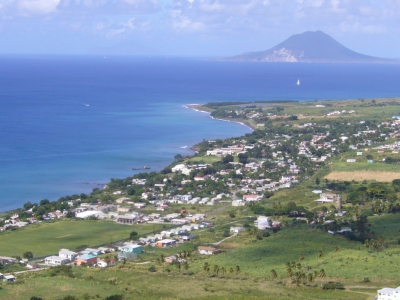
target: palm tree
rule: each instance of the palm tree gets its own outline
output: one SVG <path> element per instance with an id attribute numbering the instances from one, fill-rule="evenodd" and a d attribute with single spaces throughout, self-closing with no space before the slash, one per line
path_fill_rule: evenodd
<path id="1" fill-rule="evenodd" d="M 321 269 L 319 273 L 319 276 L 322 278 L 324 278 L 326 275 L 325 271 L 323 270 L 325 269 Z"/>
<path id="2" fill-rule="evenodd" d="M 335 246 L 334 251 L 337 252 L 340 250 L 339 246 Z"/>
<path id="3" fill-rule="evenodd" d="M 206 271 L 206 270 L 209 266 L 208 262 L 205 262 L 204 265 L 203 270 Z"/>
<path id="4" fill-rule="evenodd" d="M 232 275 L 234 272 L 234 271 L 233 267 L 230 267 L 229 271 Z"/>
<path id="5" fill-rule="evenodd" d="M 313 282 L 314 281 L 314 277 L 312 273 L 310 273 L 307 275 L 307 279 L 309 283 Z"/>
<path id="6" fill-rule="evenodd" d="M 271 275 L 272 279 L 276 279 L 278 277 L 276 272 L 273 268 L 271 271 Z"/>
<path id="7" fill-rule="evenodd" d="M 208 273 L 210 270 L 210 269 L 209 265 L 207 265 L 204 270 Z"/>
<path id="8" fill-rule="evenodd" d="M 320 250 L 318 256 L 319 258 L 323 257 L 323 253 L 324 254 L 322 250 Z"/>
<path id="9" fill-rule="evenodd" d="M 301 254 L 299 258 L 300 261 L 304 260 L 305 257 L 304 254 Z"/>
<path id="10" fill-rule="evenodd" d="M 288 277 L 292 277 L 293 275 L 293 271 L 290 267 L 289 269 L 288 267 L 287 272 Z"/>
<path id="11" fill-rule="evenodd" d="M 218 275 L 219 271 L 220 270 L 218 265 L 215 265 L 213 271 L 215 273 Z"/>
<path id="12" fill-rule="evenodd" d="M 236 274 L 239 274 L 240 272 L 240 268 L 237 264 L 236 269 Z"/>
<path id="13" fill-rule="evenodd" d="M 299 269 L 299 271 L 302 267 L 301 263 L 298 263 L 297 265 L 297 269 Z"/>
<path id="14" fill-rule="evenodd" d="M 227 272 L 226 271 L 225 267 L 222 267 L 220 271 L 221 271 L 222 275 L 225 276 L 223 275 Z"/>
<path id="15" fill-rule="evenodd" d="M 296 285 L 299 285 L 301 281 L 302 275 L 302 273 L 301 272 L 298 272 L 294 273 L 294 274 Z"/>

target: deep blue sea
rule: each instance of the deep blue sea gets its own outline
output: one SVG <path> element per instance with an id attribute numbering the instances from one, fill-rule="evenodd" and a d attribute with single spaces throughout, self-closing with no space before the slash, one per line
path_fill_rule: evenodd
<path id="1" fill-rule="evenodd" d="M 16 208 L 28 201 L 37 202 L 43 199 L 56 200 L 61 196 L 91 192 L 93 187 L 101 187 L 112 178 L 123 178 L 134 174 L 132 167 L 148 166 L 157 171 L 169 164 L 177 152 L 186 155 L 193 153 L 181 147 L 189 147 L 202 140 L 238 136 L 250 132 L 249 128 L 236 123 L 213 120 L 206 114 L 184 108 L 185 104 L 219 101 L 286 100 L 311 101 L 317 99 L 338 99 L 382 97 L 400 97 L 400 65 L 252 63 L 241 63 L 172 58 L 79 56 L 1 56 L 0 61 L 0 211 Z M 296 85 L 297 78 L 301 80 L 301 86 Z"/>

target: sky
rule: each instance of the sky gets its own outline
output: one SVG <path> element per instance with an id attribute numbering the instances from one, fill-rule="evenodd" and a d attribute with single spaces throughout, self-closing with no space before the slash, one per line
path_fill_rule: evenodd
<path id="1" fill-rule="evenodd" d="M 390 58 L 400 58 L 400 0 L 0 0 L 0 54 L 115 54 L 224 57 L 251 51 L 260 51 L 269 49 L 292 35 L 308 31 L 321 30 L 352 50 L 369 55 Z"/>

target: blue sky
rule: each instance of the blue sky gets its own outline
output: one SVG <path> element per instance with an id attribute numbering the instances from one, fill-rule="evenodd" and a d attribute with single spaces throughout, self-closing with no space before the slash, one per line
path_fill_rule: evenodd
<path id="1" fill-rule="evenodd" d="M 392 58 L 400 58 L 400 0 L 395 0 L 0 0 L 0 53 L 96 54 L 136 54 L 202 56 L 228 56 L 245 52 L 267 50 L 294 34 L 310 31 L 321 30 L 351 49 L 369 55 Z"/>

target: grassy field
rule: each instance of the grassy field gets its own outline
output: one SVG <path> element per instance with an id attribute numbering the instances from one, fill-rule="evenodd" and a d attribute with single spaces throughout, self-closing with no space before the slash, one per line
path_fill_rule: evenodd
<path id="1" fill-rule="evenodd" d="M 60 248 L 76 249 L 78 247 L 83 245 L 92 246 L 118 240 L 129 237 L 130 232 L 135 231 L 140 234 L 161 229 L 163 225 L 155 224 L 147 224 L 130 226 L 117 224 L 113 222 L 63 220 L 61 221 L 37 224 L 13 231 L 8 231 L 0 234 L 0 254 L 5 256 L 20 255 L 27 251 L 31 251 L 36 256 L 40 256 L 57 253 Z"/>
<path id="2" fill-rule="evenodd" d="M 90 269 L 75 267 L 73 271 L 73 278 L 66 276 L 50 276 L 45 272 L 38 274 L 31 273 L 19 276 L 19 283 L 13 284 L 3 284 L 0 293 L 0 299 L 28 299 L 32 296 L 39 296 L 46 300 L 60 299 L 70 294 L 80 299 L 103 299 L 109 295 L 122 294 L 124 300 L 133 299 L 213 299 L 217 300 L 260 299 L 344 299 L 362 300 L 372 299 L 377 290 L 364 289 L 362 293 L 350 290 L 342 291 L 323 291 L 319 286 L 311 287 L 289 287 L 282 283 L 262 279 L 254 280 L 245 276 L 237 276 L 233 278 L 229 276 L 211 278 L 203 275 L 182 275 L 185 273 L 174 268 L 168 272 L 156 266 L 157 272 L 151 273 L 139 266 L 130 263 L 105 270 L 95 269 Z"/>
<path id="3" fill-rule="evenodd" d="M 398 241 L 400 240 L 400 214 L 388 214 L 386 215 L 385 214 L 378 216 L 373 216 L 368 218 L 369 222 L 371 225 L 371 230 L 375 232 L 378 237 L 383 237 L 387 243 L 388 242 L 394 245 L 398 245 Z"/>
<path id="4" fill-rule="evenodd" d="M 227 252 L 207 259 L 208 263 L 228 269 L 239 265 L 242 273 L 259 278 L 265 278 L 270 276 L 270 270 L 275 269 L 281 279 L 287 278 L 285 265 L 289 261 L 301 262 L 303 271 L 307 268 L 311 271 L 324 269 L 329 279 L 350 283 L 355 285 L 362 282 L 364 278 L 369 278 L 372 282 L 379 283 L 390 281 L 395 281 L 398 285 L 397 265 L 400 261 L 400 247 L 394 246 L 379 252 L 370 253 L 361 243 L 351 242 L 340 236 L 332 236 L 322 231 L 308 228 L 306 224 L 302 226 L 285 229 L 265 239 L 258 241 L 244 233 L 237 237 L 230 239 L 220 247 L 227 248 Z M 204 264 L 203 259 L 194 263 L 193 269 L 200 273 Z M 323 257 L 318 257 L 319 251 L 323 251 Z M 299 260 L 300 255 L 304 255 L 304 260 Z M 335 251 L 335 246 L 339 246 L 339 251 Z"/>
<path id="5" fill-rule="evenodd" d="M 290 115 L 304 115 L 298 119 L 305 120 L 312 118 L 325 118 L 326 114 L 335 110 L 353 110 L 356 112 L 352 114 L 342 114 L 337 116 L 329 117 L 328 118 L 344 119 L 351 118 L 361 118 L 364 120 L 368 119 L 371 115 L 391 116 L 400 112 L 400 100 L 396 98 L 384 98 L 380 99 L 375 99 L 376 105 L 372 104 L 372 99 L 365 99 L 364 102 L 352 100 L 330 101 L 317 101 L 310 103 L 311 102 L 285 103 L 279 105 L 285 108 L 284 113 Z M 325 107 L 317 107 L 314 105 L 330 105 Z"/>
<path id="6" fill-rule="evenodd" d="M 378 288 L 385 286 L 396 286 L 400 284 L 397 267 L 400 262 L 400 248 L 394 245 L 380 252 L 369 252 L 362 244 L 349 241 L 340 236 L 332 236 L 322 231 L 310 228 L 305 224 L 297 224 L 260 241 L 244 232 L 220 245 L 224 253 L 210 257 L 193 253 L 188 260 L 189 266 L 188 270 L 164 263 L 155 262 L 155 258 L 162 254 L 166 256 L 184 250 L 194 250 L 193 246 L 188 243 L 176 248 L 158 249 L 146 249 L 145 258 L 152 261 L 148 264 L 137 264 L 138 260 L 106 269 L 72 267 L 72 277 L 64 275 L 51 276 L 49 271 L 22 274 L 18 274 L 18 283 L 12 284 L 0 283 L 0 299 L 29 299 L 32 295 L 40 296 L 44 299 L 59 299 L 67 295 L 74 295 L 80 299 L 101 298 L 115 294 L 123 294 L 125 299 L 207 299 L 294 299 L 373 299 Z M 309 286 L 291 284 L 287 275 L 285 265 L 286 261 L 294 261 L 302 265 L 301 270 L 307 273 L 324 268 L 327 278 L 318 278 Z M 391 235 L 400 228 L 400 215 L 388 215 L 381 217 L 371 217 L 371 229 L 384 236 Z M 347 290 L 339 291 L 323 291 L 320 285 L 329 281 L 342 282 Z M 220 273 L 212 275 L 215 264 L 228 270 L 232 267 L 240 266 L 240 273 Z M 278 278 L 274 280 L 270 277 L 272 268 L 276 270 Z M 210 271 L 206 272 L 202 269 L 206 261 L 210 266 Z M 150 265 L 156 268 L 155 272 L 148 272 Z M 318 257 L 319 250 L 323 250 L 323 257 Z M 339 250 L 335 251 L 335 246 L 339 246 Z M 304 259 L 300 260 L 300 255 L 304 255 Z M 367 277 L 371 282 L 364 282 Z"/>
<path id="7" fill-rule="evenodd" d="M 400 179 L 400 172 L 391 172 L 379 171 L 375 171 L 359 170 L 361 171 L 341 172 L 333 172 L 326 176 L 325 178 L 329 180 L 352 181 L 361 181 L 365 180 L 370 181 L 374 180 L 378 182 L 391 182 L 395 179 Z"/>
<path id="8" fill-rule="evenodd" d="M 213 163 L 221 160 L 221 157 L 213 156 L 196 156 L 191 158 L 190 158 L 186 160 L 185 159 L 185 163 L 191 162 L 192 163 L 198 163 L 211 164 Z"/>

